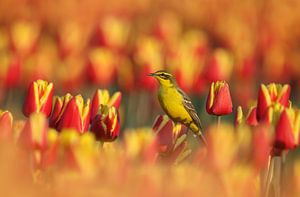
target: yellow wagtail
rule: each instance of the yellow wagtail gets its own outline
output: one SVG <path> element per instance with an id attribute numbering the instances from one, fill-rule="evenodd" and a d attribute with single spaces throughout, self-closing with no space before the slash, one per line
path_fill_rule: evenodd
<path id="1" fill-rule="evenodd" d="M 158 98 L 161 106 L 165 112 L 169 117 L 175 124 L 180 123 L 184 125 L 188 128 L 206 145 L 207 145 L 206 141 L 201 131 L 202 129 L 201 122 L 193 105 L 190 98 L 179 88 L 175 79 L 171 74 L 164 71 L 157 71 L 154 73 L 150 73 L 149 76 L 155 77 L 158 81 L 160 86 L 158 93 Z"/>

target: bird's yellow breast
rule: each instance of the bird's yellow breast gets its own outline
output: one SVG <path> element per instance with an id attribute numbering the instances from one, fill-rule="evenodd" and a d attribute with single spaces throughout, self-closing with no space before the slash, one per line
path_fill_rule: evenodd
<path id="1" fill-rule="evenodd" d="M 160 87 L 158 95 L 159 101 L 162 107 L 167 114 L 171 119 L 175 120 L 179 120 L 179 119 L 185 122 L 191 122 L 192 120 L 191 116 L 190 116 L 183 105 L 183 98 L 181 94 L 175 89 L 177 88 L 167 87 L 168 88 Z"/>

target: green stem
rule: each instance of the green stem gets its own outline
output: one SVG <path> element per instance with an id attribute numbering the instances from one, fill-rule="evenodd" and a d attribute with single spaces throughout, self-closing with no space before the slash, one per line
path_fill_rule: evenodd
<path id="1" fill-rule="evenodd" d="M 221 116 L 217 116 L 217 128 L 219 129 L 221 122 Z"/>

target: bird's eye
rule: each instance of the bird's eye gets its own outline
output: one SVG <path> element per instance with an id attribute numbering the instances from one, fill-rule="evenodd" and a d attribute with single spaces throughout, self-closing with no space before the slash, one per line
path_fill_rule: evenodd
<path id="1" fill-rule="evenodd" d="M 164 79 L 168 79 L 168 75 L 164 74 L 166 73 L 162 73 L 161 72 L 160 77 Z"/>

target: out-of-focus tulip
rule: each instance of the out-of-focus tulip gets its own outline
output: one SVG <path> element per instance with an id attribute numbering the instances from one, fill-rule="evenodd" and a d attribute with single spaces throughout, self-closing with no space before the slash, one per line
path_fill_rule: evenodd
<path id="1" fill-rule="evenodd" d="M 103 105 L 101 105 L 99 110 L 99 114 L 97 114 L 91 123 L 91 131 L 95 134 L 96 138 L 97 139 L 101 141 L 108 142 L 113 141 L 118 137 L 120 129 L 120 125 L 118 113 L 115 107 L 110 107 Z"/>
<path id="2" fill-rule="evenodd" d="M 209 166 L 218 171 L 220 170 L 221 171 L 229 168 L 232 162 L 235 158 L 236 154 L 238 150 L 238 145 L 236 142 L 234 128 L 230 125 L 221 124 L 217 129 L 217 126 L 213 126 L 209 128 L 209 131 L 207 137 L 208 142 L 207 159 Z"/>
<path id="3" fill-rule="evenodd" d="M 269 107 L 277 103 L 285 107 L 289 106 L 290 86 L 291 85 L 286 84 L 284 85 L 272 83 L 268 85 L 261 84 L 258 95 L 257 112 L 257 119 L 260 121 L 267 112 Z"/>
<path id="4" fill-rule="evenodd" d="M 239 125 L 243 123 L 244 122 L 243 118 L 244 120 L 242 108 L 243 107 L 239 106 L 238 107 L 236 111 L 235 120 L 235 125 Z"/>
<path id="5" fill-rule="evenodd" d="M 157 154 L 157 142 L 153 133 L 150 128 L 138 128 L 140 129 L 129 130 L 125 130 L 124 133 L 124 140 L 126 152 L 127 156 L 132 159 L 137 159 L 141 158 L 148 162 L 153 162 L 156 160 Z"/>
<path id="6" fill-rule="evenodd" d="M 109 107 L 115 107 L 118 111 L 121 102 L 122 96 L 121 92 L 116 92 L 110 97 L 108 90 L 104 89 L 97 89 L 94 95 L 92 100 L 91 113 L 91 122 L 97 114 L 101 105 L 106 105 Z"/>
<path id="7" fill-rule="evenodd" d="M 5 88 L 10 88 L 18 86 L 20 82 L 21 76 L 21 58 L 10 54 L 5 53 L 1 53 L 0 56 L 0 66 L 1 64 L 0 73 L 0 84 L 2 80 Z"/>
<path id="8" fill-rule="evenodd" d="M 68 21 L 63 23 L 64 24 L 58 28 L 58 34 L 57 36 L 58 40 L 58 44 L 60 51 L 60 56 L 64 58 L 73 54 L 77 54 L 78 53 L 84 48 L 86 43 L 87 43 L 87 38 L 84 31 L 83 30 L 78 22 L 72 21 L 73 22 Z"/>
<path id="9" fill-rule="evenodd" d="M 67 105 L 72 98 L 73 96 L 71 94 L 67 93 L 65 96 L 59 97 L 55 97 L 55 101 L 53 111 L 50 117 L 49 123 L 51 127 L 52 127 L 56 128 L 59 120 L 60 120 L 61 117 L 66 108 Z"/>
<path id="10" fill-rule="evenodd" d="M 48 147 L 46 151 L 42 154 L 41 166 L 43 169 L 53 165 L 58 161 L 58 155 L 60 146 L 58 132 L 54 129 L 49 128 L 47 136 L 48 143 Z"/>
<path id="11" fill-rule="evenodd" d="M 85 104 L 83 97 L 80 95 L 76 95 L 78 96 L 73 97 L 68 103 L 59 120 L 57 127 L 58 130 L 62 130 L 64 128 L 71 128 L 76 129 L 79 133 L 83 133 L 87 131 L 88 129 L 90 118 L 90 101 L 88 98 Z"/>
<path id="12" fill-rule="evenodd" d="M 203 72 L 204 66 L 207 50 L 207 39 L 206 34 L 198 30 L 190 30 L 183 35 L 185 36 L 181 39 L 179 44 L 176 44 L 177 47 L 171 48 L 171 52 L 168 53 L 166 59 L 168 67 L 174 74 L 179 85 L 183 90 L 188 91 L 193 91 L 198 94 L 201 94 L 206 84 L 206 81 L 203 76 Z"/>
<path id="13" fill-rule="evenodd" d="M 47 147 L 48 142 L 47 142 L 48 122 L 46 117 L 45 114 L 41 113 L 33 113 L 26 122 L 24 127 L 20 134 L 19 139 L 20 144 L 28 148 L 36 150 L 45 150 Z"/>
<path id="14" fill-rule="evenodd" d="M 268 162 L 268 158 L 270 154 L 272 141 L 270 130 L 271 130 L 270 125 L 258 125 L 257 127 L 253 127 L 252 147 L 252 152 L 251 156 L 255 167 L 258 169 L 260 169 L 266 167 Z"/>
<path id="15" fill-rule="evenodd" d="M 78 170 L 88 176 L 93 176 L 95 172 L 96 162 L 98 157 L 97 156 L 98 152 L 97 151 L 96 141 L 94 135 L 91 133 L 85 133 L 81 135 L 74 129 L 63 129 L 59 136 L 59 140 L 62 150 L 63 154 L 61 160 L 64 167 L 69 170 Z"/>
<path id="16" fill-rule="evenodd" d="M 274 147 L 281 150 L 292 149 L 296 147 L 299 143 L 300 122 L 300 111 L 292 108 L 288 109 L 287 108 L 282 111 L 282 112 L 278 121 L 276 125 Z"/>
<path id="17" fill-rule="evenodd" d="M 154 90 L 157 84 L 156 84 L 155 80 L 152 79 L 148 77 L 144 77 L 149 73 L 154 72 L 163 68 L 163 48 L 161 44 L 158 40 L 153 37 L 147 36 L 141 36 L 137 39 L 135 49 L 133 56 L 135 63 L 139 66 L 138 69 L 137 79 L 138 81 L 138 85 L 144 89 L 146 88 L 150 90 Z"/>
<path id="18" fill-rule="evenodd" d="M 182 30 L 182 26 L 181 22 L 179 18 L 176 14 L 167 11 L 160 14 L 159 18 L 158 18 L 153 31 L 154 31 L 154 35 L 160 39 L 160 40 L 164 41 L 167 45 L 176 41 L 179 37 Z"/>
<path id="19" fill-rule="evenodd" d="M 16 51 L 22 55 L 26 55 L 31 52 L 32 52 L 37 43 L 40 32 L 40 28 L 37 23 L 26 21 L 17 21 L 12 25 L 11 32 L 11 38 L 12 46 Z"/>
<path id="20" fill-rule="evenodd" d="M 23 114 L 28 117 L 31 113 L 36 112 L 40 112 L 44 113 L 47 117 L 49 117 L 51 113 L 52 107 L 53 91 L 54 92 L 53 84 L 43 80 L 38 80 L 30 83 L 25 100 L 25 102 L 23 108 Z"/>
<path id="21" fill-rule="evenodd" d="M 110 85 L 114 79 L 116 72 L 116 56 L 113 52 L 108 49 L 104 48 L 94 48 L 96 49 L 92 49 L 89 53 L 88 60 L 87 73 L 91 81 L 97 85 L 99 85 L 103 87 L 106 87 Z"/>
<path id="22" fill-rule="evenodd" d="M 209 114 L 218 115 L 218 116 L 222 115 L 226 115 L 231 113 L 232 111 L 232 102 L 230 93 L 229 86 L 225 81 L 216 81 L 218 82 L 213 82 L 210 87 L 210 90 L 207 99 L 206 106 L 206 110 Z"/>
<path id="23" fill-rule="evenodd" d="M 155 132 L 157 141 L 158 149 L 158 150 L 160 154 L 160 159 L 166 159 L 171 162 L 179 162 L 186 158 L 190 153 L 190 151 L 187 146 L 187 142 L 186 140 L 187 134 L 187 130 L 184 126 L 180 125 L 182 124 L 174 125 L 173 121 L 168 118 L 168 116 L 164 115 L 165 116 L 159 115 L 156 119 L 153 126 L 153 131 Z"/>
<path id="24" fill-rule="evenodd" d="M 213 53 L 207 65 L 206 66 L 205 77 L 206 75 L 207 80 L 211 82 L 219 80 L 228 80 L 230 79 L 233 67 L 233 60 L 231 54 L 224 49 L 216 49 Z"/>
<path id="25" fill-rule="evenodd" d="M 256 113 L 257 115 L 257 108 L 256 106 L 252 106 L 252 108 L 251 106 L 248 112 L 248 114 L 246 118 L 246 123 L 251 126 L 256 126 L 258 123 Z"/>
<path id="26" fill-rule="evenodd" d="M 126 19 L 119 17 L 114 17 L 110 16 L 105 18 L 101 22 L 99 26 L 99 30 L 98 35 L 100 42 L 100 44 L 113 49 L 120 50 L 124 47 L 127 41 L 130 29 L 128 22 Z"/>
<path id="27" fill-rule="evenodd" d="M 1 111 L 0 109 L 0 141 L 5 140 L 12 140 L 13 135 L 12 131 L 13 127 L 13 118 L 12 114 L 8 111 Z"/>

